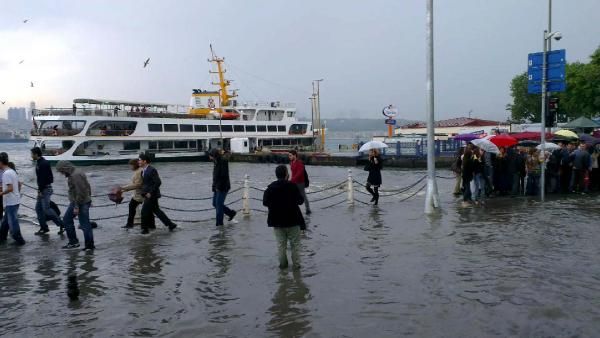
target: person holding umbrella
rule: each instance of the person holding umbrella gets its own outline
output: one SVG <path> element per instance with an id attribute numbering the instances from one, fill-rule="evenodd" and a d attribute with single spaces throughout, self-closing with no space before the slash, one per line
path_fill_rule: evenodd
<path id="1" fill-rule="evenodd" d="M 369 172 L 366 185 L 366 189 L 372 196 L 371 202 L 374 202 L 374 206 L 378 204 L 379 197 L 379 193 L 378 189 L 382 183 L 381 168 L 382 170 L 382 162 L 378 149 L 374 148 L 369 151 L 369 161 L 364 170 Z"/>

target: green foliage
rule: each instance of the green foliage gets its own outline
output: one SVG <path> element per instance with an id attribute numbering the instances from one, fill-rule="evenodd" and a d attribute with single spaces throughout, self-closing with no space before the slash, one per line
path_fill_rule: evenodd
<path id="1" fill-rule="evenodd" d="M 567 91 L 562 93 L 556 93 L 551 95 L 560 98 L 559 110 L 559 114 L 565 114 L 568 118 L 573 119 L 581 116 L 594 117 L 600 115 L 600 46 L 591 56 L 591 61 L 588 63 L 575 62 L 566 64 L 566 69 Z M 512 120 L 539 122 L 541 109 L 541 94 L 527 94 L 527 73 L 522 73 L 513 78 L 510 86 L 513 102 L 507 105 L 507 110 L 511 111 Z"/>

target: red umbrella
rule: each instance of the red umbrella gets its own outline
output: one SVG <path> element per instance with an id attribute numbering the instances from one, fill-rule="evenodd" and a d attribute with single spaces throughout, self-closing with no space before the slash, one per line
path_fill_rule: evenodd
<path id="1" fill-rule="evenodd" d="M 490 138 L 490 141 L 499 147 L 508 147 L 516 145 L 518 143 L 517 139 L 511 136 L 504 134 L 500 135 L 496 135 Z"/>
<path id="2" fill-rule="evenodd" d="M 541 139 L 540 136 L 541 132 L 537 132 L 525 131 L 527 132 L 523 132 L 510 134 L 511 137 L 513 137 L 519 141 L 524 140 L 534 140 L 538 141 Z M 550 133 L 546 133 L 546 139 L 552 139 L 554 135 Z"/>

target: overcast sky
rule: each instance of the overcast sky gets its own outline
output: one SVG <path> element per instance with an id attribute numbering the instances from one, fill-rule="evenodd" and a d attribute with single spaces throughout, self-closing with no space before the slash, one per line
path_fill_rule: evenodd
<path id="1" fill-rule="evenodd" d="M 227 61 L 228 76 L 239 90 L 241 100 L 274 100 L 297 103 L 301 115 L 310 116 L 311 80 L 321 78 L 322 117 L 381 117 L 381 107 L 390 104 L 398 105 L 400 118 L 425 119 L 425 0 L 326 1 L 322 0 L 283 1 L 279 0 L 200 1 L 58 0 L 0 0 L 0 101 L 7 101 L 0 109 L 0 115 L 10 106 L 27 106 L 32 99 L 40 106 L 70 107 L 73 98 L 103 98 L 188 104 L 192 88 L 208 88 L 209 44 Z M 542 50 L 542 33 L 547 25 L 547 0 L 436 0 L 434 13 L 436 118 L 466 116 L 470 109 L 475 117 L 503 120 L 509 116 L 504 107 L 510 102 L 509 83 L 513 75 L 526 70 L 527 53 Z M 600 43 L 600 0 L 553 0 L 553 29 L 563 32 L 563 39 L 552 48 L 566 48 L 568 61 L 588 61 L 588 57 Z M 152 62 L 145 70 L 141 64 L 149 56 Z"/>

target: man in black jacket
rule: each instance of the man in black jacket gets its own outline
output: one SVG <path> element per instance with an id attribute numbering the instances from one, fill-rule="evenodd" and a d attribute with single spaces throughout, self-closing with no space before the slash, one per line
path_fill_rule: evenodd
<path id="1" fill-rule="evenodd" d="M 35 170 L 37 179 L 38 191 L 36 205 L 35 209 L 40 226 L 40 230 L 34 234 L 41 235 L 48 233 L 49 229 L 47 224 L 47 220 L 50 220 L 60 227 L 58 234 L 62 234 L 64 231 L 64 224 L 57 213 L 50 207 L 50 203 L 53 192 L 52 186 L 53 180 L 53 173 L 49 163 L 42 155 L 42 150 L 38 147 L 31 148 L 31 156 L 32 160 L 36 161 L 36 166 Z"/>
<path id="2" fill-rule="evenodd" d="M 288 182 L 289 176 L 286 165 L 279 165 L 276 169 L 276 174 L 277 180 L 270 184 L 264 193 L 263 200 L 263 205 L 269 208 L 267 222 L 269 227 L 273 227 L 278 244 L 279 268 L 284 269 L 288 267 L 287 250 L 287 242 L 290 241 L 292 262 L 294 270 L 300 268 L 299 254 L 300 238 L 300 232 L 306 228 L 302 214 L 299 207 L 304 201 L 296 184 Z"/>
<path id="3" fill-rule="evenodd" d="M 168 227 L 171 232 L 178 226 L 170 220 L 159 207 L 158 199 L 161 197 L 160 191 L 161 181 L 157 171 L 154 167 L 150 166 L 151 158 L 147 155 L 143 153 L 139 155 L 139 164 L 142 169 L 142 177 L 143 181 L 142 192 L 144 199 L 141 212 L 141 222 L 142 234 L 148 234 L 150 228 L 153 228 L 154 222 L 154 214 L 158 217 L 164 225 Z"/>
<path id="4" fill-rule="evenodd" d="M 222 226 L 223 224 L 224 215 L 228 215 L 228 220 L 232 221 L 236 214 L 236 211 L 230 209 L 225 205 L 225 201 L 227 194 L 230 189 L 230 183 L 228 162 L 221 153 L 220 149 L 214 148 L 209 153 L 210 159 L 214 162 L 212 187 L 213 197 L 212 204 L 216 211 L 216 226 Z"/>

